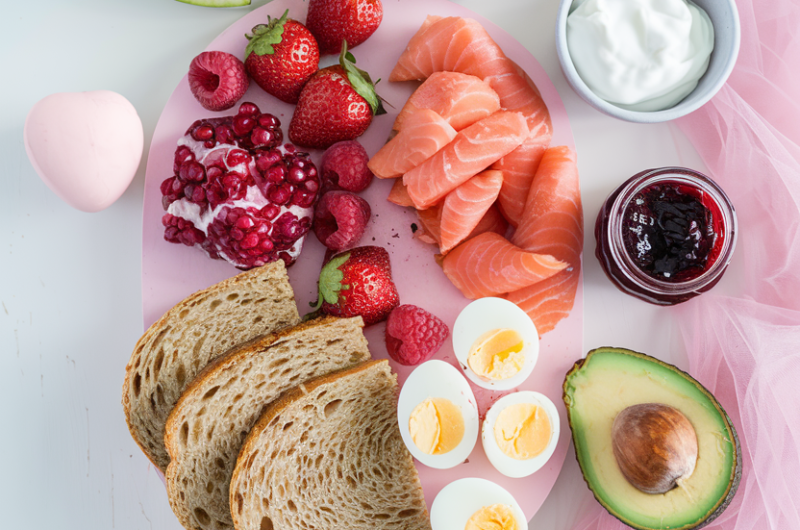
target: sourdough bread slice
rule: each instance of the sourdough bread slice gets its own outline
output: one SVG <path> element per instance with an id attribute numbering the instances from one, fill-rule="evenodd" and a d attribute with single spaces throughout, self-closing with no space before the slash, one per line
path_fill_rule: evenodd
<path id="1" fill-rule="evenodd" d="M 127 424 L 134 439 L 149 459 L 162 471 L 166 470 L 169 459 L 164 443 L 164 429 L 167 418 L 185 387 L 209 361 L 234 346 L 256 336 L 294 325 L 300 320 L 283 260 L 241 273 L 188 297 L 170 310 L 148 329 L 137 343 L 127 366 L 122 398 Z"/>
<path id="2" fill-rule="evenodd" d="M 413 459 L 402 441 L 397 421 L 397 382 L 386 360 L 373 361 L 299 385 L 269 406 L 250 433 L 239 455 L 230 485 L 230 500 L 235 530 L 379 529 L 430 530 L 430 525 L 423 494 Z"/>
<path id="3" fill-rule="evenodd" d="M 187 388 L 168 418 L 165 435 L 165 443 L 171 459 L 166 475 L 166 485 L 170 503 L 181 524 L 188 529 L 209 530 L 233 529 L 229 501 L 229 484 L 238 453 L 248 433 L 266 407 L 282 393 L 303 382 L 369 360 L 370 356 L 361 317 L 346 319 L 323 317 L 252 341 L 237 347 L 211 363 Z"/>

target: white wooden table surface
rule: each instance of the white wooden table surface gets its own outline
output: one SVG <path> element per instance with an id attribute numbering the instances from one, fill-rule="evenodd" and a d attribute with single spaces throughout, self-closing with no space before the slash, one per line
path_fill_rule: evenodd
<path id="1" fill-rule="evenodd" d="M 266 2 L 255 0 L 251 7 L 215 10 L 186 5 L 170 0 L 49 0 L 4 2 L 0 17 L 0 65 L 4 65 L 0 89 L 0 434 L 0 510 L 3 528 L 118 529 L 179 529 L 159 478 L 130 437 L 124 421 L 120 398 L 125 364 L 141 332 L 141 213 L 146 153 L 160 112 L 193 57 L 233 21 Z M 590 108 L 568 87 L 557 62 L 553 37 L 557 0 L 459 0 L 461 4 L 500 25 L 531 50 L 550 75 L 567 107 L 577 147 L 586 223 L 584 349 L 605 345 L 625 346 L 686 366 L 680 338 L 672 324 L 672 310 L 651 306 L 620 293 L 608 282 L 594 257 L 593 224 L 600 205 L 617 184 L 644 168 L 678 164 L 701 170 L 705 168 L 690 145 L 674 125 L 632 125 L 609 118 Z M 145 126 L 145 157 L 130 188 L 114 205 L 96 215 L 78 212 L 59 200 L 39 179 L 25 155 L 22 138 L 23 123 L 32 104 L 51 93 L 100 89 L 118 91 L 134 104 Z M 571 451 L 552 494 L 530 524 L 532 529 L 567 530 L 591 500 Z M 734 292 L 741 264 L 736 259 L 717 290 Z"/>

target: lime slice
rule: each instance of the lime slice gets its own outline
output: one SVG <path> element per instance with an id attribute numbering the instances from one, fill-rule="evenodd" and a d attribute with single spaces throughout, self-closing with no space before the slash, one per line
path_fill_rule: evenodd
<path id="1" fill-rule="evenodd" d="M 177 0 L 177 1 L 193 5 L 201 6 L 206 7 L 234 7 L 241 6 L 250 5 L 250 0 Z"/>

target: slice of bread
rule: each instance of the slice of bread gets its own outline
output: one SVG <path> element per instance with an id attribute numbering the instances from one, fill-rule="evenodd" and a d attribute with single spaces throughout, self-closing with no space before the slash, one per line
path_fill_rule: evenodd
<path id="1" fill-rule="evenodd" d="M 328 375 L 295 388 L 270 405 L 250 433 L 239 455 L 230 485 L 230 502 L 236 530 L 378 529 L 427 530 L 430 526 L 423 494 L 414 463 L 402 440 L 397 421 L 397 382 L 386 360 L 368 362 L 354 368 Z"/>
<path id="2" fill-rule="evenodd" d="M 261 334 L 267 333 L 299 323 L 299 315 L 283 261 L 279 261 L 242 273 L 192 295 L 175 306 L 150 327 L 137 343 L 126 369 L 122 400 L 128 426 L 134 439 L 146 455 L 162 472 L 166 470 L 169 459 L 164 443 L 164 429 L 167 417 L 186 386 L 209 361 L 234 346 Z"/>
<path id="3" fill-rule="evenodd" d="M 324 317 L 289 328 L 236 347 L 210 364 L 187 388 L 168 418 L 165 435 L 165 443 L 171 459 L 166 475 L 166 485 L 170 503 L 181 524 L 188 529 L 217 530 L 232 528 L 229 501 L 229 483 L 241 445 L 267 405 L 294 386 L 314 378 L 367 361 L 370 357 L 361 317 L 346 319 Z"/>

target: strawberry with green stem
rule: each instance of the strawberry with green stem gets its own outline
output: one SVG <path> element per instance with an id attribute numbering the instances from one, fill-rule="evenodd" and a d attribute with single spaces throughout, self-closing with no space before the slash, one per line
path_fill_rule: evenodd
<path id="1" fill-rule="evenodd" d="M 399 296 L 391 276 L 391 267 L 387 251 L 381 247 L 373 246 L 366 246 L 352 249 L 334 256 L 322 268 L 319 281 L 319 297 L 314 311 L 305 317 L 307 319 L 316 317 L 321 313 L 341 317 L 352 317 L 361 315 L 366 326 L 385 320 L 391 312 L 399 303 Z"/>
<path id="2" fill-rule="evenodd" d="M 319 51 L 316 41 L 307 28 L 297 21 L 288 18 L 288 8 L 279 20 L 268 17 L 268 24 L 260 24 L 254 27 L 251 34 L 245 35 L 249 41 L 246 48 L 244 65 L 247 72 L 260 87 L 270 94 L 287 103 L 297 103 L 304 85 L 318 69 Z"/>
<path id="3" fill-rule="evenodd" d="M 347 43 L 343 42 L 342 48 L 338 65 L 331 66 L 320 70 L 309 79 L 302 91 L 290 123 L 288 134 L 290 139 L 294 144 L 309 148 L 326 148 L 339 141 L 355 139 L 366 131 L 374 116 L 386 113 L 381 100 L 375 90 L 375 86 L 368 73 L 358 68 L 354 56 L 347 51 Z"/>

